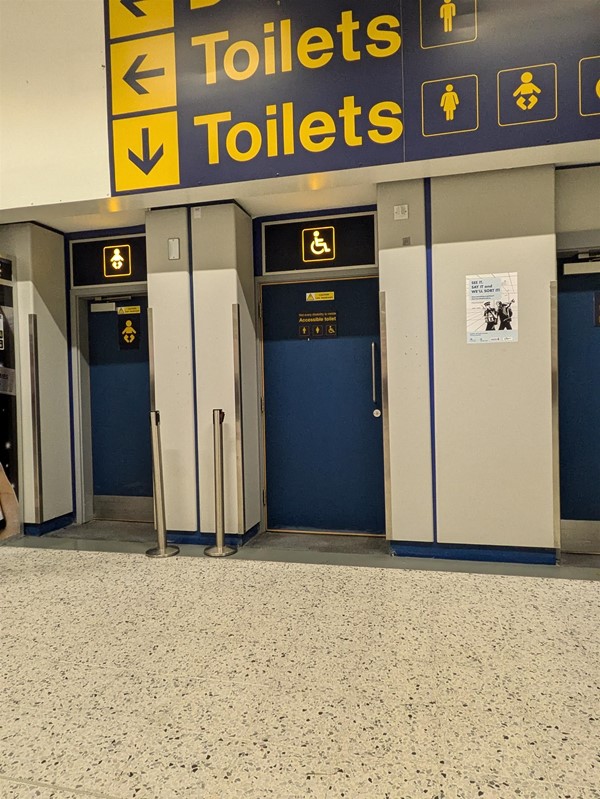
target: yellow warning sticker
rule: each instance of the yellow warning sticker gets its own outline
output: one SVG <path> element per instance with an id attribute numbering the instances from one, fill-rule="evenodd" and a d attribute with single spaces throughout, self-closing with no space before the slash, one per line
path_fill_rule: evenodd
<path id="1" fill-rule="evenodd" d="M 335 292 L 313 292 L 306 294 L 306 301 L 309 302 L 327 301 L 331 301 L 335 299 Z"/>
<path id="2" fill-rule="evenodd" d="M 137 306 L 126 306 L 118 308 L 118 315 L 133 315 L 141 313 L 141 308 L 138 304 Z"/>
<path id="3" fill-rule="evenodd" d="M 137 35 L 166 29 L 174 27 L 174 0 L 109 0 L 109 12 L 110 34 L 111 39 Z"/>

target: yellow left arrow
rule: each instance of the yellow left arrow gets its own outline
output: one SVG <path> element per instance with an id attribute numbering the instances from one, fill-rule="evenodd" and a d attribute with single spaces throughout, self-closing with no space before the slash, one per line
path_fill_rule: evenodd
<path id="1" fill-rule="evenodd" d="M 110 46 L 111 63 L 112 113 L 116 116 L 177 106 L 175 50 L 175 41 L 174 34 L 170 33 L 157 36 L 116 43 Z"/>

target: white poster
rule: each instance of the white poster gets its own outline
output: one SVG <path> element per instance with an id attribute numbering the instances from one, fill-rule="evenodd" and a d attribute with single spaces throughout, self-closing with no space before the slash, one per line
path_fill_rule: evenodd
<path id="1" fill-rule="evenodd" d="M 518 276 L 516 272 L 466 276 L 467 343 L 502 343 L 518 341 Z"/>

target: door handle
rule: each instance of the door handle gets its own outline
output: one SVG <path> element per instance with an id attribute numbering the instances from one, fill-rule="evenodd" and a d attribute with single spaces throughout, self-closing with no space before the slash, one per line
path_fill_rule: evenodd
<path id="1" fill-rule="evenodd" d="M 376 386 L 376 346 L 375 342 L 372 342 L 371 347 L 371 365 L 372 387 L 372 400 L 375 405 L 377 401 Z"/>

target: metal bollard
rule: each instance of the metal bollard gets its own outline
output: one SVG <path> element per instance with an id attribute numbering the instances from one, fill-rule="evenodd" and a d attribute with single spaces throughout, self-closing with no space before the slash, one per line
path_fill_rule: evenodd
<path id="1" fill-rule="evenodd" d="M 223 451 L 223 422 L 226 414 L 220 409 L 213 409 L 213 434 L 214 456 L 215 486 L 215 513 L 216 545 L 206 548 L 203 553 L 210 557 L 223 557 L 235 554 L 236 548 L 225 545 L 224 522 L 224 474 Z"/>
<path id="2" fill-rule="evenodd" d="M 158 547 L 147 550 L 146 555 L 152 558 L 164 558 L 173 556 L 179 553 L 179 547 L 172 545 L 167 545 L 163 471 L 162 462 L 162 454 L 160 434 L 160 415 L 158 411 L 154 410 L 150 412 L 152 436 L 153 470 L 153 480 L 155 507 L 155 513 Z"/>

